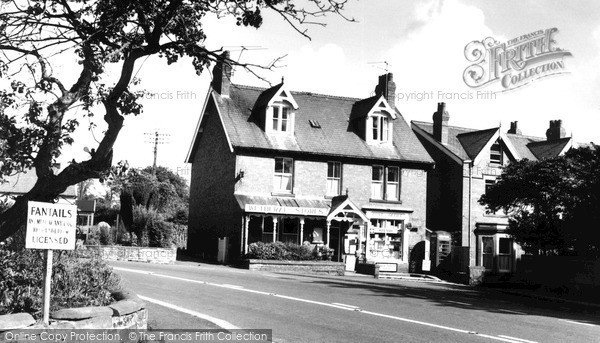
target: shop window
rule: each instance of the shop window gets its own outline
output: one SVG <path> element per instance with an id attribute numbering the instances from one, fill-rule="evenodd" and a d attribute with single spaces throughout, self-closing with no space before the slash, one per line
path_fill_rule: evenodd
<path id="1" fill-rule="evenodd" d="M 335 196 L 340 194 L 341 190 L 341 163 L 337 162 L 328 162 L 327 181 L 327 196 Z"/>
<path id="2" fill-rule="evenodd" d="M 279 193 L 292 193 L 293 175 L 293 160 L 290 158 L 285 158 L 275 157 L 275 164 L 273 186 L 273 191 Z"/>
<path id="3" fill-rule="evenodd" d="M 282 224 L 282 234 L 281 241 L 285 243 L 293 243 L 298 244 L 299 234 L 299 219 L 295 218 L 284 218 Z"/>
<path id="4" fill-rule="evenodd" d="M 370 250 L 371 257 L 378 259 L 402 259 L 402 250 L 403 245 L 402 236 L 402 220 L 371 219 Z"/>

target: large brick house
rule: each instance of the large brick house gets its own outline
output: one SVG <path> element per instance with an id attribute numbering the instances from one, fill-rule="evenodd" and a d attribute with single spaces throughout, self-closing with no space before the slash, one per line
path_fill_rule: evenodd
<path id="1" fill-rule="evenodd" d="M 485 207 L 478 203 L 479 199 L 501 174 L 503 166 L 513 161 L 523 159 L 538 160 L 561 155 L 577 144 L 571 138 L 566 136 L 561 120 L 551 121 L 545 138 L 526 136 L 518 129 L 517 122 L 512 122 L 509 130 L 499 127 L 482 130 L 451 126 L 447 125 L 450 118 L 444 103 L 439 103 L 437 111 L 433 115 L 433 122 L 411 121 L 413 130 L 423 145 L 435 161 L 435 169 L 428 174 L 427 205 L 427 227 L 433 231 L 442 230 L 452 233 L 456 245 L 464 247 L 464 251 L 468 251 L 468 266 L 484 266 L 486 271 L 494 273 L 507 273 L 515 271 L 516 261 L 523 251 L 506 232 L 508 217 L 502 213 L 491 214 L 486 212 Z"/>
<path id="2" fill-rule="evenodd" d="M 395 84 L 391 73 L 379 77 L 374 96 L 362 99 L 290 91 L 283 82 L 269 89 L 231 84 L 231 66 L 218 63 L 214 68 L 213 80 L 204 104 L 187 159 L 192 165 L 188 243 L 188 251 L 213 259 L 217 253 L 217 237 L 229 237 L 232 255 L 246 253 L 250 243 L 279 241 L 299 243 L 325 244 L 335 250 L 334 259 L 352 265 L 356 257 L 380 263 L 390 271 L 407 270 L 409 247 L 425 237 L 427 172 L 433 167 L 433 161 L 418 140 L 394 103 Z"/>

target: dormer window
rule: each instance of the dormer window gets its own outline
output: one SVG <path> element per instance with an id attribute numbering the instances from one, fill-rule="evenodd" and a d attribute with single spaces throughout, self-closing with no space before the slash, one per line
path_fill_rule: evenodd
<path id="1" fill-rule="evenodd" d="M 359 101 L 354 104 L 350 116 L 350 120 L 357 133 L 369 144 L 387 144 L 393 142 L 393 122 L 397 117 L 396 112 L 388 103 L 384 96 L 375 96 L 370 98 L 364 99 Z"/>
<path id="2" fill-rule="evenodd" d="M 273 131 L 279 131 L 284 132 L 288 131 L 290 126 L 288 122 L 290 118 L 290 109 L 284 105 L 280 106 L 275 105 L 271 108 L 273 109 L 272 122 L 273 126 L 272 127 Z"/>
<path id="3" fill-rule="evenodd" d="M 389 120 L 387 116 L 382 115 L 380 116 L 374 116 L 371 118 L 372 122 L 372 137 L 373 141 L 386 142 L 390 136 L 390 130 L 391 124 L 390 126 Z"/>
<path id="4" fill-rule="evenodd" d="M 288 134 L 293 134 L 295 125 L 295 112 L 298 108 L 297 104 L 290 92 L 286 90 L 283 84 L 280 84 L 272 88 L 264 91 L 259 97 L 255 106 L 257 108 L 264 108 L 262 115 L 264 115 L 264 128 L 267 133 Z"/>

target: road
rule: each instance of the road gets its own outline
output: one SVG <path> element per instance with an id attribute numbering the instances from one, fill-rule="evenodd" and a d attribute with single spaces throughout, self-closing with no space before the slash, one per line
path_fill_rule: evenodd
<path id="1" fill-rule="evenodd" d="M 252 271 L 192 262 L 179 262 L 175 265 L 158 265 L 128 262 L 110 262 L 123 278 L 125 286 L 150 301 L 150 323 L 168 326 L 152 328 L 197 328 L 190 321 L 190 315 L 213 322 L 206 328 L 223 327 L 253 329 L 272 329 L 274 341 L 281 342 L 510 342 L 515 343 L 550 342 L 600 342 L 600 308 L 543 301 L 503 294 L 494 290 L 481 290 L 454 284 L 375 279 L 364 276 L 306 276 Z M 172 315 L 179 315 L 182 319 L 174 319 Z"/>

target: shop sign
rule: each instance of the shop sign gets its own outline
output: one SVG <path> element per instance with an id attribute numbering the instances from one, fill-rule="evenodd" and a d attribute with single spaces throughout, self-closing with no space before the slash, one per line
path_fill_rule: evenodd
<path id="1" fill-rule="evenodd" d="M 318 216 L 327 216 L 329 212 L 329 209 L 325 208 L 294 207 L 279 206 L 271 205 L 267 205 L 245 204 L 245 212 L 261 213 L 270 214 L 286 214 L 295 215 Z"/>
<path id="2" fill-rule="evenodd" d="M 397 264 L 393 263 L 377 263 L 378 266 L 379 264 L 379 271 L 382 272 L 397 272 Z"/>
<path id="3" fill-rule="evenodd" d="M 404 220 L 408 220 L 408 214 L 404 212 L 381 211 L 380 211 L 366 211 L 366 216 L 370 219 L 383 219 Z"/>

